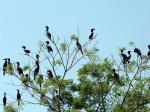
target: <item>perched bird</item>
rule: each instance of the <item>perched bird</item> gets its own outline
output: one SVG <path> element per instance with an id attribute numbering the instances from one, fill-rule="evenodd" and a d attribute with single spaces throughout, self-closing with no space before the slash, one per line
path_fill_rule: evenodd
<path id="1" fill-rule="evenodd" d="M 28 82 L 30 81 L 29 76 L 29 74 L 25 74 L 25 80 L 24 78 L 23 83 L 27 89 L 28 86 Z"/>
<path id="2" fill-rule="evenodd" d="M 46 35 L 51 41 L 51 33 L 49 31 L 49 27 L 47 26 L 45 26 L 46 30 Z"/>
<path id="3" fill-rule="evenodd" d="M 81 44 L 80 45 L 78 38 L 76 41 L 76 45 L 79 51 L 80 50 L 82 54 L 83 55 L 82 47 Z"/>
<path id="4" fill-rule="evenodd" d="M 137 55 L 138 58 L 139 56 L 142 60 L 142 54 L 140 49 L 136 48 L 134 49 L 134 53 L 138 54 Z"/>
<path id="5" fill-rule="evenodd" d="M 38 75 L 40 67 L 39 64 L 39 55 L 36 55 L 36 62 L 35 60 L 36 67 L 34 71 L 34 80 L 35 80 L 37 75 Z"/>
<path id="6" fill-rule="evenodd" d="M 128 58 L 126 54 L 125 55 L 123 50 L 121 50 L 122 61 L 124 65 L 125 63 L 126 65 L 127 59 Z"/>
<path id="7" fill-rule="evenodd" d="M 5 106 L 7 101 L 6 94 L 7 93 L 4 93 L 3 102 L 4 107 Z"/>
<path id="8" fill-rule="evenodd" d="M 128 51 L 128 54 L 127 59 L 128 63 L 130 63 L 131 55 L 131 51 Z"/>
<path id="9" fill-rule="evenodd" d="M 17 90 L 17 97 L 18 105 L 20 105 L 21 95 L 18 89 Z"/>
<path id="10" fill-rule="evenodd" d="M 3 75 L 5 75 L 7 66 L 8 61 L 7 63 L 7 58 L 4 58 L 6 59 L 2 59 L 6 61 L 4 62 L 3 67 Z"/>
<path id="11" fill-rule="evenodd" d="M 56 99 L 57 99 L 63 103 L 64 103 L 62 96 L 59 95 L 57 90 L 55 90 L 56 94 Z"/>
<path id="12" fill-rule="evenodd" d="M 15 62 L 17 63 L 17 68 L 18 74 L 24 76 L 23 71 L 24 70 L 20 67 L 20 63 L 19 62 Z"/>
<path id="13" fill-rule="evenodd" d="M 51 46 L 49 45 L 49 41 L 46 41 L 46 46 L 47 50 L 49 53 L 54 51 L 53 50 Z"/>
<path id="14" fill-rule="evenodd" d="M 26 50 L 26 46 L 22 46 L 23 49 L 26 55 L 30 55 L 29 54 L 31 51 L 27 49 Z"/>
<path id="15" fill-rule="evenodd" d="M 89 36 L 89 40 L 92 40 L 94 37 L 94 30 L 96 29 L 92 28 L 91 30 L 91 34 Z"/>
<path id="16" fill-rule="evenodd" d="M 121 83 L 120 84 L 119 74 L 117 74 L 115 69 L 112 69 L 113 71 L 114 76 L 115 80 L 119 82 L 120 85 Z"/>
<path id="17" fill-rule="evenodd" d="M 10 60 L 10 58 L 7 58 L 7 62 L 8 60 L 7 64 L 8 70 L 9 70 L 11 75 L 13 74 L 13 66 Z"/>
<path id="18" fill-rule="evenodd" d="M 150 45 L 148 45 L 148 51 L 147 56 L 150 57 Z"/>
<path id="19" fill-rule="evenodd" d="M 53 78 L 53 74 L 51 70 L 47 70 L 47 74 L 49 79 L 52 79 Z"/>

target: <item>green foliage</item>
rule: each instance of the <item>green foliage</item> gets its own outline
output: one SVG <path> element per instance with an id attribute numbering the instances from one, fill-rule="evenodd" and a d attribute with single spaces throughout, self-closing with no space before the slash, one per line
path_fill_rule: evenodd
<path id="1" fill-rule="evenodd" d="M 29 65 L 25 65 L 24 67 L 23 65 L 23 71 L 26 71 L 30 69 L 30 66 Z"/>
<path id="2" fill-rule="evenodd" d="M 12 104 L 8 104 L 8 105 L 4 107 L 4 112 L 18 112 L 20 111 L 16 109 L 18 108 L 15 108 Z"/>

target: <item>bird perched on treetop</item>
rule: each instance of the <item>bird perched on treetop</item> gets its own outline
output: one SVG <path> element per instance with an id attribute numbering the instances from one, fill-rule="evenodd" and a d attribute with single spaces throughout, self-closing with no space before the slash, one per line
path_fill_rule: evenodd
<path id="1" fill-rule="evenodd" d="M 8 62 L 6 57 L 5 59 L 2 60 L 6 60 L 5 61 L 3 65 L 3 75 L 5 75 L 7 67 L 7 64 Z"/>
<path id="2" fill-rule="evenodd" d="M 23 49 L 26 55 L 29 55 L 30 51 L 31 50 L 26 49 L 26 46 L 22 46 Z"/>
<path id="3" fill-rule="evenodd" d="M 82 47 L 80 43 L 79 42 L 78 37 L 76 40 L 76 45 L 79 51 L 80 50 L 82 54 L 83 55 Z"/>
<path id="4" fill-rule="evenodd" d="M 94 37 L 94 30 L 96 29 L 92 28 L 91 30 L 91 34 L 89 36 L 89 40 L 92 40 Z"/>
<path id="5" fill-rule="evenodd" d="M 49 41 L 46 41 L 47 52 L 48 50 L 49 53 L 54 51 L 53 50 L 51 46 L 49 45 Z"/>
<path id="6" fill-rule="evenodd" d="M 17 63 L 17 68 L 18 74 L 24 76 L 23 71 L 24 70 L 20 67 L 20 63 L 19 62 L 15 62 Z"/>
<path id="7" fill-rule="evenodd" d="M 35 80 L 37 75 L 38 75 L 40 67 L 39 64 L 39 55 L 36 55 L 36 62 L 35 60 L 36 67 L 34 71 L 34 80 Z"/>
<path id="8" fill-rule="evenodd" d="M 121 51 L 122 60 L 123 64 L 126 64 L 127 59 L 127 55 L 125 54 L 123 50 L 119 50 Z"/>
<path id="9" fill-rule="evenodd" d="M 18 105 L 20 105 L 21 95 L 18 89 L 17 90 L 17 97 Z"/>
<path id="10" fill-rule="evenodd" d="M 142 60 L 142 54 L 140 49 L 136 48 L 134 49 L 134 53 L 136 53 L 139 58 L 139 55 Z"/>
<path id="11" fill-rule="evenodd" d="M 117 82 L 121 85 L 119 77 L 119 74 L 117 74 L 115 69 L 111 69 L 113 70 L 114 77 L 116 81 L 119 81 Z"/>
<path id="12" fill-rule="evenodd" d="M 49 79 L 52 79 L 53 78 L 53 74 L 51 70 L 47 70 L 47 74 Z"/>
<path id="13" fill-rule="evenodd" d="M 129 64 L 131 57 L 131 51 L 128 51 L 128 53 L 127 60 Z"/>
<path id="14" fill-rule="evenodd" d="M 8 60 L 7 64 L 8 70 L 9 70 L 11 75 L 13 74 L 13 66 L 10 60 L 10 58 L 7 58 L 7 62 Z"/>
<path id="15" fill-rule="evenodd" d="M 3 102 L 4 107 L 5 106 L 7 101 L 6 94 L 7 93 L 4 93 Z"/>
<path id="16" fill-rule="evenodd" d="M 51 33 L 49 31 L 49 27 L 47 26 L 45 26 L 46 30 L 46 35 L 51 41 Z"/>

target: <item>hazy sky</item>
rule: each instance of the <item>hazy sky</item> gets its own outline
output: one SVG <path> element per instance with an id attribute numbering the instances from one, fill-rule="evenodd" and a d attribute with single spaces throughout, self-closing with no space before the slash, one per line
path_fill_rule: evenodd
<path id="1" fill-rule="evenodd" d="M 21 46 L 26 45 L 35 52 L 36 50 L 37 42 L 41 40 L 46 41 L 45 32 L 45 25 L 50 26 L 50 29 L 53 34 L 62 38 L 69 38 L 70 35 L 77 32 L 77 25 L 80 30 L 80 40 L 82 44 L 87 38 L 89 34 L 90 28 L 94 27 L 97 30 L 95 31 L 98 35 L 97 40 L 99 40 L 98 47 L 102 56 L 105 57 L 111 54 L 118 55 L 118 50 L 117 52 L 118 47 L 127 46 L 130 41 L 134 41 L 137 47 L 146 48 L 148 44 L 150 44 L 150 0 L 23 0 L 0 0 L 0 60 L 5 57 L 11 57 L 15 60 L 22 60 L 20 53 L 22 52 Z M 1 78 L 0 79 L 0 98 L 2 99 L 4 90 L 10 95 L 15 96 L 16 92 L 15 87 L 9 86 L 5 83 L 14 79 L 10 77 L 3 77 L 0 71 Z M 41 112 L 42 107 L 29 105 L 25 106 L 23 112 Z M 9 99 L 15 100 L 12 96 L 8 96 Z M 0 106 L 0 111 L 2 111 L 2 106 Z M 0 65 L 4 62 L 0 61 Z"/>

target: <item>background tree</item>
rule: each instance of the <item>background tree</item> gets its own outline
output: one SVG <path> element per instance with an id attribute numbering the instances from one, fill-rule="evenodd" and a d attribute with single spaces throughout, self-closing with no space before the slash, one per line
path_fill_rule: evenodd
<path id="1" fill-rule="evenodd" d="M 30 49 L 31 53 L 22 54 L 27 57 L 28 61 L 24 66 L 20 63 L 19 67 L 22 67 L 23 75 L 19 75 L 16 63 L 9 62 L 6 68 L 6 73 L 10 74 L 20 80 L 21 85 L 23 90 L 27 91 L 37 102 L 26 101 L 25 99 L 22 99 L 22 102 L 26 103 L 43 105 L 48 108 L 48 111 L 61 112 L 65 111 L 68 112 L 77 112 L 81 111 L 94 112 L 108 112 L 112 111 L 117 112 L 135 112 L 139 111 L 142 112 L 149 111 L 149 104 L 150 100 L 149 91 L 149 69 L 150 69 L 148 56 L 143 54 L 141 57 L 138 57 L 136 53 L 132 52 L 132 56 L 129 60 L 123 59 L 119 48 L 119 53 L 118 57 L 107 58 L 101 59 L 98 54 L 98 50 L 95 43 L 91 43 L 95 40 L 90 41 L 88 38 L 86 43 L 82 44 L 79 39 L 79 30 L 77 35 L 72 35 L 69 40 L 65 40 L 61 44 L 61 40 L 53 36 L 45 42 L 41 41 L 39 43 L 39 48 L 38 52 L 34 53 Z M 68 78 L 71 70 L 81 64 L 84 65 L 79 67 L 77 78 L 78 80 L 75 80 L 76 78 Z M 130 50 L 134 51 L 135 47 L 133 43 L 130 43 Z M 122 52 L 127 52 L 126 48 L 121 48 Z M 19 86 L 14 83 L 10 85 Z M 76 42 L 82 45 L 78 46 Z M 82 47 L 83 54 L 82 55 L 81 48 Z"/>

